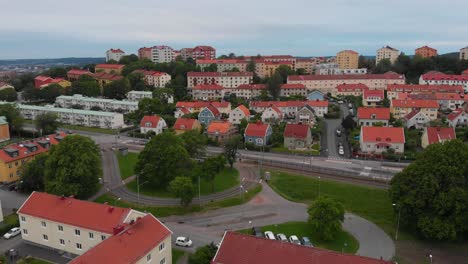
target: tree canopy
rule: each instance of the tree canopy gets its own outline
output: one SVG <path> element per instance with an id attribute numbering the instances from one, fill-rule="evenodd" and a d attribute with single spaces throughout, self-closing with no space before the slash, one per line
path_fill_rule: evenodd
<path id="1" fill-rule="evenodd" d="M 280 94 L 281 86 L 283 83 L 282 76 L 277 72 L 270 77 L 267 83 L 267 87 L 270 94 L 275 100 L 279 98 Z"/>
<path id="2" fill-rule="evenodd" d="M 17 100 L 17 94 L 16 90 L 11 88 L 7 88 L 7 89 L 0 90 L 0 101 L 2 101 L 13 102 Z"/>
<path id="3" fill-rule="evenodd" d="M 122 78 L 124 79 L 114 81 L 105 85 L 103 90 L 103 94 L 105 97 L 113 99 L 122 100 L 126 98 L 126 94 L 131 90 L 130 84 L 127 78 Z"/>
<path id="4" fill-rule="evenodd" d="M 21 131 L 24 124 L 24 120 L 20 113 L 20 111 L 15 104 L 4 104 L 0 106 L 0 116 L 5 116 L 9 124 L 10 131 L 15 131 L 19 133 Z"/>
<path id="5" fill-rule="evenodd" d="M 229 163 L 231 168 L 232 168 L 237 156 L 237 152 L 242 142 L 242 137 L 239 135 L 235 135 L 227 141 L 224 147 L 224 154 L 228 163 Z"/>
<path id="6" fill-rule="evenodd" d="M 170 182 L 169 186 L 169 190 L 177 197 L 181 199 L 181 205 L 184 206 L 188 206 L 191 202 L 195 194 L 194 187 L 192 181 L 192 179 L 188 177 L 181 177 L 179 176 Z"/>
<path id="7" fill-rule="evenodd" d="M 48 154 L 44 153 L 38 155 L 32 160 L 25 164 L 21 168 L 21 174 L 20 179 L 19 190 L 26 193 L 30 193 L 34 191 L 44 191 L 44 178 L 45 164 L 48 158 Z"/>
<path id="8" fill-rule="evenodd" d="M 85 96 L 94 97 L 98 97 L 101 93 L 101 89 L 99 85 L 95 79 L 91 76 L 84 74 L 79 77 L 78 80 L 74 81 L 72 84 L 71 90 L 73 94 L 81 94 Z"/>
<path id="9" fill-rule="evenodd" d="M 310 206 L 308 210 L 309 216 L 309 222 L 313 230 L 321 239 L 329 241 L 334 239 L 336 235 L 341 229 L 341 225 L 344 220 L 344 208 L 342 204 L 335 200 L 331 198 L 325 196 L 321 196 Z"/>
<path id="10" fill-rule="evenodd" d="M 55 132 L 59 126 L 58 117 L 55 113 L 43 113 L 37 115 L 34 121 L 37 130 L 42 132 L 42 135 L 51 134 Z"/>
<path id="11" fill-rule="evenodd" d="M 205 154 L 206 150 L 207 140 L 206 136 L 200 133 L 199 131 L 195 130 L 190 130 L 180 135 L 181 139 L 183 140 L 184 146 L 187 151 L 192 158 L 202 158 Z"/>

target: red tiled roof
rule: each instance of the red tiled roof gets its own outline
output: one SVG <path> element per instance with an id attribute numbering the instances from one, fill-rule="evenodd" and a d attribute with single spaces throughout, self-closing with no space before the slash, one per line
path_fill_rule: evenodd
<path id="1" fill-rule="evenodd" d="M 178 118 L 175 123 L 174 125 L 174 129 L 177 130 L 189 130 L 193 129 L 194 123 L 198 121 L 196 119 L 184 118 Z"/>
<path id="2" fill-rule="evenodd" d="M 449 140 L 456 139 L 456 136 L 454 128 L 448 127 L 427 127 L 426 130 L 427 130 L 428 142 L 429 144 L 440 143 L 446 140 Z"/>
<path id="3" fill-rule="evenodd" d="M 248 108 L 241 104 L 241 106 L 240 104 L 237 108 L 243 112 L 246 117 L 249 117 L 250 116 L 250 112 Z"/>
<path id="4" fill-rule="evenodd" d="M 363 98 L 366 99 L 369 97 L 378 97 L 382 99 L 384 99 L 384 91 L 382 90 L 364 90 L 363 93 Z"/>
<path id="5" fill-rule="evenodd" d="M 124 67 L 126 65 L 120 64 L 97 64 L 95 67 L 95 69 L 120 69 Z"/>
<path id="6" fill-rule="evenodd" d="M 87 70 L 72 69 L 68 71 L 67 74 L 67 75 L 70 74 L 78 75 L 89 74 L 93 74 Z"/>
<path id="7" fill-rule="evenodd" d="M 19 213 L 45 219 L 56 222 L 93 230 L 109 234 L 113 233 L 115 227 L 122 223 L 125 218 L 131 209 L 125 208 L 113 207 L 108 205 L 91 202 L 68 197 L 62 197 L 40 192 L 33 192 L 17 212 Z"/>
<path id="8" fill-rule="evenodd" d="M 231 127 L 232 127 L 232 123 L 231 123 L 227 121 L 211 121 L 207 128 L 207 133 L 212 134 L 216 133 L 217 132 L 221 134 L 225 134 L 229 132 Z"/>
<path id="9" fill-rule="evenodd" d="M 410 120 L 419 113 L 420 113 L 420 109 L 415 109 L 413 110 L 404 117 L 405 120 Z"/>
<path id="10" fill-rule="evenodd" d="M 146 123 L 150 123 L 151 124 L 150 127 L 152 128 L 156 128 L 161 118 L 157 115 L 153 115 L 149 116 L 150 115 L 146 115 L 141 119 L 140 123 L 140 127 L 147 127 L 146 124 Z"/>
<path id="11" fill-rule="evenodd" d="M 264 63 L 268 65 L 292 65 L 293 63 L 294 62 L 287 60 L 289 61 L 271 61 L 265 60 Z"/>
<path id="12" fill-rule="evenodd" d="M 205 45 L 200 45 L 195 47 L 194 46 L 193 51 L 201 50 L 199 51 L 215 51 L 215 49 L 213 47 Z"/>
<path id="13" fill-rule="evenodd" d="M 462 85 L 425 85 L 403 84 L 392 84 L 387 86 L 387 91 L 409 92 L 453 92 L 464 93 L 464 89 Z"/>
<path id="14" fill-rule="evenodd" d="M 144 75 L 159 76 L 165 75 L 168 73 L 156 71 L 151 71 L 140 69 L 139 69 L 132 72 L 136 73 L 134 72 L 141 73 Z"/>
<path id="15" fill-rule="evenodd" d="M 0 87 L 7 86 L 11 86 L 11 85 L 5 82 L 0 81 Z"/>
<path id="16" fill-rule="evenodd" d="M 281 85 L 281 89 L 306 89 L 305 85 L 303 84 L 297 83 L 299 84 L 285 84 Z"/>
<path id="17" fill-rule="evenodd" d="M 111 49 L 109 50 L 113 53 L 124 53 L 124 51 L 120 49 Z"/>
<path id="18" fill-rule="evenodd" d="M 225 233 L 220 246 L 214 258 L 211 263 L 214 264 L 297 264 L 391 264 L 392 262 L 376 259 L 348 254 L 344 254 L 315 247 L 307 247 L 290 243 L 247 235 L 229 231 Z"/>
<path id="19" fill-rule="evenodd" d="M 390 109 L 388 108 L 383 108 L 363 107 L 359 107 L 358 110 L 358 114 L 357 112 L 358 119 L 371 119 L 374 114 L 375 116 L 374 120 L 375 119 L 382 120 L 389 120 L 390 118 Z"/>
<path id="20" fill-rule="evenodd" d="M 400 127 L 371 127 L 365 126 L 361 128 L 361 136 L 364 142 L 372 142 L 393 143 L 404 143 L 405 141 L 404 129 Z"/>
<path id="21" fill-rule="evenodd" d="M 217 84 L 199 84 L 192 88 L 194 90 L 223 90 L 224 88 L 224 87 Z"/>
<path id="22" fill-rule="evenodd" d="M 215 107 L 211 104 L 210 104 L 204 108 L 207 108 L 212 112 L 214 116 L 218 116 L 220 115 L 220 111 Z"/>
<path id="23" fill-rule="evenodd" d="M 284 135 L 284 137 L 288 137 L 304 139 L 309 135 L 310 128 L 308 125 L 300 124 L 287 124 L 285 128 Z"/>
<path id="24" fill-rule="evenodd" d="M 431 100 L 401 100 L 395 99 L 391 101 L 391 105 L 394 107 L 411 108 L 416 108 L 414 107 L 421 108 L 439 108 L 437 101 Z"/>
<path id="25" fill-rule="evenodd" d="M 328 101 L 308 100 L 310 101 L 251 101 L 250 103 L 250 107 L 262 107 L 264 108 L 272 106 L 270 105 L 275 105 L 275 106 L 280 108 L 285 107 L 301 107 L 306 105 L 306 104 L 311 106 L 314 107 L 328 107 Z"/>
<path id="26" fill-rule="evenodd" d="M 456 93 L 436 93 L 435 96 L 436 99 L 439 100 L 464 100 L 464 95 L 463 95 Z"/>
<path id="27" fill-rule="evenodd" d="M 211 104 L 212 105 L 217 108 L 226 108 L 230 106 L 230 103 L 225 101 L 221 102 L 214 102 L 196 101 L 192 102 L 186 101 L 180 101 L 176 103 L 176 108 L 183 108 L 181 107 L 190 108 L 201 108 L 206 107 Z"/>
<path id="28" fill-rule="evenodd" d="M 196 62 L 196 64 L 237 64 L 244 63 L 242 64 L 248 63 L 244 60 L 236 59 L 197 59 Z"/>
<path id="29" fill-rule="evenodd" d="M 450 113 L 447 117 L 448 120 L 452 121 L 464 112 L 464 110 L 460 108 L 458 109 L 457 109 Z"/>
<path id="30" fill-rule="evenodd" d="M 466 75 L 450 75 L 438 72 L 429 72 L 427 73 L 422 75 L 421 78 L 426 81 L 431 80 L 439 81 L 442 80 L 463 81 L 468 81 L 468 76 Z"/>
<path id="31" fill-rule="evenodd" d="M 219 77 L 223 76 L 232 77 L 253 77 L 253 73 L 251 72 L 188 72 L 187 75 L 187 77 Z"/>
<path id="32" fill-rule="evenodd" d="M 95 73 L 92 75 L 95 79 L 102 80 L 107 80 L 112 81 L 124 79 L 123 78 L 121 75 L 109 73 L 103 72 L 97 72 L 99 73 Z"/>
<path id="33" fill-rule="evenodd" d="M 292 75 L 288 76 L 288 81 L 297 81 L 318 80 L 365 80 L 374 79 L 397 80 L 403 80 L 405 79 L 404 75 L 402 75 L 394 73 L 387 73 L 383 74 L 372 74 L 350 75 Z"/>
<path id="34" fill-rule="evenodd" d="M 268 124 L 263 124 L 259 122 L 260 123 L 249 123 L 246 128 L 245 130 L 245 134 L 246 136 L 261 137 L 265 137 L 269 126 Z"/>
<path id="35" fill-rule="evenodd" d="M 356 84 L 341 84 L 336 87 L 337 91 L 341 92 L 354 91 L 358 90 L 361 91 L 368 90 L 369 88 L 367 85 L 360 83 Z"/>
<path id="36" fill-rule="evenodd" d="M 0 158 L 4 163 L 8 163 L 14 161 L 37 155 L 41 153 L 49 151 L 50 148 L 41 147 L 43 146 L 39 143 L 45 142 L 49 142 L 51 146 L 52 145 L 57 145 L 60 141 L 56 138 L 58 134 L 58 136 L 66 138 L 67 134 L 63 132 L 46 136 L 16 143 L 14 144 L 8 145 L 0 149 Z M 17 156 L 13 157 L 6 153 L 5 150 L 14 150 L 18 151 Z M 28 144 L 32 144 L 36 146 L 37 150 L 35 151 L 31 151 L 27 148 Z"/>
<path id="37" fill-rule="evenodd" d="M 143 258 L 143 260 L 146 264 L 146 256 L 172 233 L 168 228 L 152 215 L 148 214 L 131 224 L 126 225 L 123 231 L 105 240 L 92 248 L 80 256 L 71 261 L 70 264 L 85 264 L 104 263 L 121 264 L 136 263 Z"/>
<path id="38" fill-rule="evenodd" d="M 54 79 L 48 76 L 44 76 L 40 75 L 36 77 L 35 76 L 35 80 L 37 80 L 42 82 L 47 81 L 52 79 Z"/>
<path id="39" fill-rule="evenodd" d="M 236 88 L 234 89 L 244 89 L 248 90 L 253 89 L 259 89 L 261 90 L 266 89 L 266 85 L 264 84 L 244 84 L 240 85 Z"/>

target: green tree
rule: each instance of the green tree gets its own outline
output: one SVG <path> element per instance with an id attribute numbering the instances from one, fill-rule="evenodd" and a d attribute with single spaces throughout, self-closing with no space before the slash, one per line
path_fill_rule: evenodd
<path id="1" fill-rule="evenodd" d="M 285 121 L 280 123 L 272 125 L 272 131 L 271 144 L 276 146 L 280 146 L 284 144 L 284 132 L 286 125 Z"/>
<path id="2" fill-rule="evenodd" d="M 204 71 L 207 72 L 217 72 L 218 68 L 217 64 L 213 63 L 214 64 L 211 64 L 207 67 L 204 68 Z"/>
<path id="3" fill-rule="evenodd" d="M 276 69 L 276 73 L 278 73 L 281 77 L 281 81 L 282 83 L 286 83 L 287 79 L 289 75 L 294 75 L 295 73 L 295 72 L 290 66 L 286 65 L 281 65 Z"/>
<path id="4" fill-rule="evenodd" d="M 134 62 L 138 61 L 138 56 L 134 54 L 132 54 L 128 55 L 122 56 L 120 60 L 119 61 L 120 64 L 124 64 L 126 65 L 131 63 Z"/>
<path id="5" fill-rule="evenodd" d="M 180 135 L 181 139 L 183 140 L 184 146 L 187 151 L 192 158 L 201 158 L 205 155 L 206 151 L 207 140 L 206 136 L 202 134 L 197 130 L 190 130 Z"/>
<path id="6" fill-rule="evenodd" d="M 188 263 L 191 264 L 210 264 L 210 262 L 214 257 L 215 256 L 217 251 L 217 247 L 212 243 L 211 244 L 201 247 L 198 248 L 195 253 L 190 255 L 189 258 Z"/>
<path id="7" fill-rule="evenodd" d="M 388 59 L 383 59 L 379 61 L 375 68 L 374 73 L 381 74 L 385 73 L 392 70 L 391 66 L 392 67 L 391 61 Z"/>
<path id="8" fill-rule="evenodd" d="M 71 88 L 72 94 L 81 94 L 85 96 L 94 97 L 98 97 L 101 93 L 101 89 L 99 85 L 95 79 L 91 76 L 84 74 L 79 77 L 76 81 L 72 83 L 72 87 Z"/>
<path id="9" fill-rule="evenodd" d="M 227 141 L 224 147 L 224 154 L 228 163 L 229 163 L 231 168 L 232 168 L 237 156 L 237 151 L 241 144 L 241 139 L 242 139 L 240 135 L 235 135 Z"/>
<path id="10" fill-rule="evenodd" d="M 126 98 L 126 94 L 130 91 L 131 88 L 128 79 L 124 78 L 123 79 L 114 81 L 105 85 L 103 91 L 103 95 L 108 98 L 120 100 L 122 100 Z"/>
<path id="11" fill-rule="evenodd" d="M 2 104 L 4 105 L 0 105 L 0 116 L 5 116 L 9 124 L 10 132 L 16 131 L 14 132 L 20 133 L 24 124 L 24 120 L 20 113 L 20 112 L 16 105 L 12 104 Z"/>
<path id="12" fill-rule="evenodd" d="M 180 177 L 175 177 L 175 179 L 170 182 L 169 186 L 169 190 L 177 197 L 181 199 L 181 205 L 185 207 L 189 205 L 191 202 L 195 194 L 194 187 L 191 178 L 187 177 L 182 177 L 178 176 Z"/>
<path id="13" fill-rule="evenodd" d="M 212 190 L 213 193 L 215 188 L 214 184 L 215 180 L 217 174 L 223 170 L 226 162 L 226 157 L 222 154 L 218 155 L 209 157 L 205 159 L 201 166 L 202 170 L 202 177 L 206 180 L 210 182 L 211 182 Z"/>
<path id="14" fill-rule="evenodd" d="M 316 233 L 320 238 L 324 240 L 329 241 L 333 240 L 341 229 L 341 225 L 344 220 L 344 213 L 345 213 L 343 205 L 337 201 L 325 196 L 321 196 L 316 200 L 314 202 L 308 209 L 309 217 L 308 221 L 314 233 Z"/>
<path id="15" fill-rule="evenodd" d="M 245 131 L 248 124 L 248 123 L 247 119 L 243 118 L 240 123 L 238 127 L 239 131 L 239 133 L 241 136 L 242 138 L 244 135 Z"/>
<path id="16" fill-rule="evenodd" d="M 256 65 L 254 60 L 250 60 L 247 65 L 246 67 L 246 71 L 251 72 L 255 72 L 256 66 Z"/>
<path id="17" fill-rule="evenodd" d="M 274 100 L 278 99 L 280 94 L 281 86 L 283 83 L 281 75 L 277 72 L 275 73 L 274 73 L 268 81 L 267 86 L 268 90 L 270 94 L 273 98 Z"/>
<path id="18" fill-rule="evenodd" d="M 154 137 L 146 144 L 144 149 L 139 155 L 138 161 L 135 167 L 135 173 L 139 175 L 142 181 L 147 181 L 154 187 L 161 189 L 167 188 L 169 183 L 177 176 L 185 176 L 190 169 L 191 164 L 190 156 L 185 148 L 182 139 L 170 132 L 166 131 Z"/>
<path id="19" fill-rule="evenodd" d="M 36 88 L 33 86 L 26 86 L 28 87 L 24 88 L 22 95 L 23 98 L 28 101 L 34 101 L 40 99 L 40 90 Z"/>
<path id="20" fill-rule="evenodd" d="M 127 77 L 128 80 L 131 88 L 133 90 L 145 90 L 146 88 L 146 86 L 144 80 L 144 75 L 140 72 L 131 72 Z"/>
<path id="21" fill-rule="evenodd" d="M 15 89 L 10 88 L 6 89 L 0 90 L 0 101 L 2 101 L 13 102 L 17 100 L 17 93 Z"/>
<path id="22" fill-rule="evenodd" d="M 345 118 L 343 119 L 341 124 L 343 128 L 347 130 L 351 130 L 355 128 L 356 126 L 356 124 L 352 116 L 350 115 L 349 115 Z"/>
<path id="23" fill-rule="evenodd" d="M 67 77 L 67 69 L 66 69 L 62 67 L 55 67 L 51 68 L 47 71 L 42 74 L 48 76 L 49 76 L 53 78 L 63 78 Z"/>
<path id="24" fill-rule="evenodd" d="M 458 140 L 454 140 L 439 144 L 432 144 L 417 156 L 416 160 L 400 172 L 395 175 L 391 181 L 390 195 L 396 211 L 400 214 L 400 222 L 410 230 L 415 230 L 425 238 L 436 240 L 453 240 L 466 238 L 468 228 L 466 224 L 468 220 L 468 145 Z"/>
<path id="25" fill-rule="evenodd" d="M 42 135 L 45 135 L 55 133 L 59 125 L 58 118 L 58 116 L 54 113 L 43 113 L 37 115 L 34 121 L 37 130 L 40 131 Z"/>
<path id="26" fill-rule="evenodd" d="M 101 158 L 99 148 L 91 138 L 79 135 L 72 135 L 64 138 L 59 144 L 52 147 L 45 165 L 45 191 L 57 195 L 74 195 L 78 198 L 85 199 L 94 194 L 98 189 L 99 179 L 102 175 Z"/>
<path id="27" fill-rule="evenodd" d="M 51 103 L 55 102 L 56 98 L 61 95 L 64 94 L 65 90 L 63 87 L 58 84 L 54 84 L 51 84 L 39 90 L 39 98 L 49 103 Z"/>
<path id="28" fill-rule="evenodd" d="M 20 192 L 30 193 L 34 191 L 44 191 L 44 178 L 45 166 L 48 156 L 49 155 L 44 153 L 38 155 L 32 160 L 21 167 L 21 172 L 19 188 Z"/>

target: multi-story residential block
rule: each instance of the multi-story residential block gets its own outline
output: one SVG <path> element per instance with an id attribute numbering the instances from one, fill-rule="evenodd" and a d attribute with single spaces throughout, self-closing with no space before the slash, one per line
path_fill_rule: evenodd
<path id="1" fill-rule="evenodd" d="M 379 154 L 388 150 L 392 149 L 397 153 L 404 153 L 404 148 L 405 140 L 404 129 L 400 127 L 382 127 L 366 126 L 362 126 L 360 136 L 360 146 L 361 152 L 370 154 L 375 153 Z"/>
<path id="2" fill-rule="evenodd" d="M 384 98 L 384 91 L 382 90 L 364 90 L 362 98 L 362 102 L 363 106 L 368 107 L 375 107 L 381 105 L 382 105 Z"/>
<path id="3" fill-rule="evenodd" d="M 87 75 L 91 76 L 93 75 L 90 71 L 86 70 L 72 69 L 67 72 L 67 79 L 70 81 L 74 81 L 78 80 L 79 77 L 83 75 Z"/>
<path id="4" fill-rule="evenodd" d="M 12 85 L 5 82 L 0 81 L 0 90 L 9 89 L 14 89 L 14 87 Z"/>
<path id="5" fill-rule="evenodd" d="M 303 59 L 297 58 L 296 60 L 296 64 L 295 66 L 296 70 L 301 69 L 303 69 L 306 75 L 307 74 L 311 74 L 313 73 L 313 69 L 316 63 L 311 59 Z"/>
<path id="6" fill-rule="evenodd" d="M 377 50 L 376 60 L 376 64 L 378 64 L 381 60 L 386 59 L 388 59 L 392 65 L 393 64 L 394 64 L 400 54 L 400 51 L 396 49 L 389 46 L 385 46 Z"/>
<path id="7" fill-rule="evenodd" d="M 284 147 L 293 150 L 304 150 L 309 148 L 313 144 L 311 130 L 309 125 L 303 124 L 286 124 L 284 132 Z"/>
<path id="8" fill-rule="evenodd" d="M 415 55 L 422 56 L 420 57 L 427 58 L 434 57 L 438 55 L 437 50 L 437 49 L 432 48 L 428 46 L 425 46 L 415 49 Z"/>
<path id="9" fill-rule="evenodd" d="M 337 63 L 325 63 L 323 64 L 318 64 L 314 65 L 313 69 L 313 73 L 316 75 L 352 75 L 367 74 L 367 69 L 365 68 L 342 69 L 340 69 Z"/>
<path id="10" fill-rule="evenodd" d="M 174 50 L 170 47 L 168 46 L 162 45 L 160 46 L 156 46 L 152 47 L 152 55 L 151 60 L 155 63 L 161 63 L 170 62 L 175 60 L 175 54 Z"/>
<path id="11" fill-rule="evenodd" d="M 234 109 L 233 109 L 229 115 L 229 120 L 232 124 L 237 125 L 239 125 L 243 119 L 247 120 L 247 122 L 250 118 L 250 112 L 248 108 L 241 104 L 242 105 L 240 105 Z"/>
<path id="12" fill-rule="evenodd" d="M 184 118 L 178 118 L 175 123 L 173 128 L 174 128 L 176 135 L 177 135 L 187 132 L 185 131 L 195 130 L 200 131 L 202 127 L 201 126 L 200 122 L 196 119 Z"/>
<path id="13" fill-rule="evenodd" d="M 288 76 L 287 84 L 304 84 L 308 90 L 319 90 L 324 93 L 330 92 L 332 94 L 336 93 L 336 89 L 339 85 L 346 84 L 364 84 L 372 90 L 385 90 L 388 85 L 393 84 L 405 84 L 405 76 L 391 72 L 383 74 L 376 74 L 354 75 L 294 75 Z"/>
<path id="14" fill-rule="evenodd" d="M 236 59 L 198 59 L 197 58 L 196 63 L 198 67 L 199 65 L 203 72 L 203 70 L 213 64 L 217 65 L 217 71 L 220 72 L 233 71 L 231 70 L 237 69 L 241 72 L 246 72 L 247 70 L 247 66 L 248 62 L 246 60 Z"/>
<path id="15" fill-rule="evenodd" d="M 260 122 L 256 122 L 258 123 L 249 123 L 246 128 L 244 134 L 245 143 L 252 144 L 256 146 L 265 146 L 268 144 L 273 133 L 272 131 L 272 127 L 268 124 L 263 124 Z"/>
<path id="16" fill-rule="evenodd" d="M 236 128 L 231 122 L 227 121 L 221 121 L 215 120 L 211 122 L 210 122 L 208 126 L 206 131 L 208 138 L 218 143 L 223 144 L 225 143 L 236 134 L 237 129 Z"/>
<path id="17" fill-rule="evenodd" d="M 398 119 L 403 118 L 411 112 L 416 109 L 420 110 L 423 113 L 431 120 L 437 119 L 437 114 L 439 106 L 437 101 L 431 100 L 403 100 L 395 99 L 391 101 L 391 105 L 390 110 L 394 117 Z"/>
<path id="18" fill-rule="evenodd" d="M 264 78 L 272 76 L 280 66 L 284 65 L 289 67 L 294 70 L 294 62 L 289 60 L 268 60 L 263 58 L 261 59 L 256 59 L 254 60 L 255 64 L 255 72 L 260 78 Z"/>
<path id="19" fill-rule="evenodd" d="M 304 106 L 309 105 L 314 111 L 316 116 L 323 117 L 328 111 L 328 101 L 251 101 L 249 105 L 249 109 L 254 111 L 258 113 L 262 113 L 268 108 L 272 106 L 276 106 L 283 114 L 285 118 L 295 118 L 298 111 Z"/>
<path id="20" fill-rule="evenodd" d="M 425 74 L 421 75 L 419 80 L 419 84 L 436 85 L 462 85 L 464 88 L 465 93 L 468 93 L 468 76 L 467 74 L 457 75 L 453 75 L 441 73 L 441 72 L 432 71 Z"/>
<path id="21" fill-rule="evenodd" d="M 444 110 L 448 109 L 453 110 L 457 109 L 461 107 L 465 104 L 466 100 L 464 95 L 456 93 L 414 93 L 416 94 L 410 93 L 400 93 L 398 99 L 407 100 L 405 99 L 420 100 L 432 100 L 437 101 L 440 109 Z"/>
<path id="22" fill-rule="evenodd" d="M 65 88 L 71 87 L 71 82 L 68 81 L 63 78 L 53 78 L 46 76 L 38 75 L 40 76 L 38 76 L 34 78 L 34 82 L 35 88 L 41 89 L 51 84 L 57 84 Z"/>
<path id="23" fill-rule="evenodd" d="M 388 108 L 363 107 L 359 107 L 358 110 L 357 114 L 358 120 L 358 124 L 361 126 L 373 126 L 377 124 L 382 124 L 380 125 L 387 127 L 390 119 L 390 109 Z"/>
<path id="24" fill-rule="evenodd" d="M 149 91 L 135 91 L 135 90 L 127 93 L 127 100 L 135 102 L 138 102 L 145 98 L 153 98 L 153 93 Z"/>
<path id="25" fill-rule="evenodd" d="M 63 132 L 60 133 L 49 135 L 31 140 L 20 142 L 3 147 L 0 151 L 0 182 L 7 183 L 16 181 L 20 178 L 21 168 L 24 164 L 34 159 L 39 154 L 49 151 L 52 145 L 58 144 L 67 135 Z"/>
<path id="26" fill-rule="evenodd" d="M 154 132 L 155 135 L 161 134 L 166 128 L 167 130 L 167 124 L 165 120 L 164 119 L 157 115 L 146 115 L 141 119 L 140 124 L 140 133 L 145 134 L 149 132 Z"/>
<path id="27" fill-rule="evenodd" d="M 110 83 L 114 81 L 122 80 L 123 78 L 124 77 L 118 74 L 102 72 L 97 72 L 91 76 L 97 81 L 101 88 L 101 92 L 102 90 L 102 89 L 105 85 Z"/>
<path id="28" fill-rule="evenodd" d="M 413 94 L 422 93 L 457 93 L 462 94 L 464 93 L 464 89 L 462 85 L 430 85 L 426 84 L 422 85 L 422 84 L 418 85 L 408 84 L 400 84 L 396 85 L 387 85 L 387 98 L 390 100 L 398 98 L 400 93 L 409 93 Z"/>
<path id="29" fill-rule="evenodd" d="M 211 104 L 205 107 L 199 112 L 198 117 L 199 122 L 206 127 L 213 121 L 216 120 L 220 120 L 221 116 L 221 114 L 219 110 Z"/>
<path id="30" fill-rule="evenodd" d="M 225 96 L 227 96 L 231 94 L 235 94 L 237 98 L 249 99 L 257 97 L 259 97 L 263 91 L 267 93 L 265 84 L 242 84 L 244 85 L 239 85 L 238 87 L 225 90 Z"/>
<path id="31" fill-rule="evenodd" d="M 216 84 L 208 84 L 210 85 L 199 84 L 192 88 L 191 92 L 193 99 L 197 100 L 208 101 L 212 101 L 222 99 L 224 96 L 224 87 L 221 86 Z"/>
<path id="32" fill-rule="evenodd" d="M 180 51 L 180 55 L 183 60 L 187 60 L 188 58 L 192 58 L 193 60 L 193 48 L 182 48 Z"/>
<path id="33" fill-rule="evenodd" d="M 75 199 L 71 197 L 57 196 L 45 193 L 33 192 L 18 211 L 22 239 L 26 242 L 60 252 L 64 252 L 70 258 L 77 257 L 69 263 L 77 264 L 108 263 L 122 264 L 127 263 L 147 263 L 153 261 L 157 263 L 171 263 L 171 231 L 152 215 L 126 208 L 122 208 Z"/>
<path id="34" fill-rule="evenodd" d="M 102 72 L 112 74 L 121 74 L 123 69 L 125 65 L 121 64 L 97 64 L 95 67 L 95 73 L 100 73 Z"/>
<path id="35" fill-rule="evenodd" d="M 456 139 L 456 135 L 455 130 L 453 127 L 425 127 L 421 138 L 421 147 L 426 149 L 429 145 L 439 143 L 443 143 L 447 141 Z"/>
<path id="36" fill-rule="evenodd" d="M 447 120 L 450 127 L 464 127 L 468 125 L 468 113 L 463 109 L 459 108 L 450 113 L 447 117 Z"/>
<path id="37" fill-rule="evenodd" d="M 55 102 L 56 106 L 64 108 L 73 108 L 73 106 L 81 106 L 85 110 L 93 110 L 100 109 L 99 111 L 117 112 L 126 113 L 132 112 L 138 110 L 138 102 L 132 101 L 123 101 L 111 99 L 96 98 L 92 97 L 87 97 L 79 94 L 75 94 L 72 96 L 68 96 L 62 95 L 57 97 Z"/>
<path id="38" fill-rule="evenodd" d="M 106 62 L 113 60 L 114 61 L 119 62 L 122 57 L 125 56 L 125 52 L 123 50 L 119 49 L 110 49 L 106 51 Z"/>
<path id="39" fill-rule="evenodd" d="M 165 87 L 167 83 L 168 83 L 172 80 L 171 75 L 168 74 L 164 72 L 153 71 L 141 70 L 135 70 L 134 72 L 140 73 L 144 76 L 145 84 L 150 86 L 157 87 Z"/>
<path id="40" fill-rule="evenodd" d="M 280 96 L 284 97 L 296 95 L 304 96 L 304 97 L 308 95 L 308 91 L 304 84 L 282 84 L 280 90 Z"/>
<path id="41" fill-rule="evenodd" d="M 345 50 L 338 52 L 336 56 L 336 61 L 340 69 L 357 69 L 358 67 L 359 54 L 356 52 L 352 50 Z"/>
<path id="42" fill-rule="evenodd" d="M 138 50 L 138 55 L 139 59 L 145 59 L 152 60 L 152 48 L 150 47 L 143 47 Z"/>
<path id="43" fill-rule="evenodd" d="M 461 48 L 459 52 L 459 59 L 462 60 L 468 60 L 468 45 L 467 47 Z"/>
<path id="44" fill-rule="evenodd" d="M 9 125 L 6 117 L 4 116 L 0 116 L 0 142 L 6 141 L 10 140 Z"/>
<path id="45" fill-rule="evenodd" d="M 370 88 L 366 85 L 361 83 L 356 83 L 358 84 L 342 84 L 338 85 L 332 94 L 334 96 L 362 96 L 364 91 L 369 89 Z"/>
<path id="46" fill-rule="evenodd" d="M 253 73 L 249 72 L 188 72 L 187 74 L 188 88 L 192 88 L 200 84 L 210 85 L 211 84 L 216 84 L 226 88 L 235 88 L 243 84 L 251 84 L 253 81 Z"/>
<path id="47" fill-rule="evenodd" d="M 229 114 L 231 110 L 231 106 L 230 102 L 223 101 L 221 102 L 206 102 L 200 101 L 190 102 L 180 101 L 176 103 L 176 110 L 185 109 L 190 113 L 200 112 L 202 109 L 210 105 L 211 105 L 217 109 L 220 113 Z"/>
<path id="48" fill-rule="evenodd" d="M 192 55 L 192 57 L 194 60 L 199 59 L 208 59 L 212 60 L 216 58 L 216 51 L 213 47 L 204 45 L 205 46 L 198 46 L 194 47 L 191 51 Z"/>

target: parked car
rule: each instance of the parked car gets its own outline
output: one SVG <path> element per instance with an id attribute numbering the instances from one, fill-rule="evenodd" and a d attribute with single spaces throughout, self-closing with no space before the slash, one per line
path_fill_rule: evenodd
<path id="1" fill-rule="evenodd" d="M 341 135 L 341 131 L 342 130 L 338 129 L 336 131 L 337 136 L 340 137 Z"/>
<path id="2" fill-rule="evenodd" d="M 267 231 L 265 232 L 264 233 L 264 234 L 267 239 L 276 240 L 274 233 L 271 231 Z"/>
<path id="3" fill-rule="evenodd" d="M 353 106 L 350 102 L 348 105 L 349 110 L 350 109 L 354 108 L 353 107 Z"/>
<path id="4" fill-rule="evenodd" d="M 252 234 L 257 237 L 264 237 L 263 233 L 261 232 L 260 228 L 256 227 L 252 227 Z"/>
<path id="5" fill-rule="evenodd" d="M 301 240 L 301 244 L 304 246 L 313 247 L 313 244 L 311 243 L 309 238 L 307 237 L 302 237 Z"/>
<path id="6" fill-rule="evenodd" d="M 13 228 L 6 233 L 4 234 L 4 238 L 7 239 L 13 238 L 14 237 L 20 234 L 21 232 L 19 228 L 17 227 L 15 227 Z"/>
<path id="7" fill-rule="evenodd" d="M 341 155 L 344 155 L 344 149 L 342 145 L 340 145 L 339 148 L 338 152 L 340 156 Z"/>
<path id="8" fill-rule="evenodd" d="M 289 242 L 294 244 L 301 245 L 301 243 L 297 236 L 293 235 L 289 237 Z"/>
<path id="9" fill-rule="evenodd" d="M 341 100 L 337 102 L 340 104 L 344 104 L 345 103 Z"/>
<path id="10" fill-rule="evenodd" d="M 176 240 L 175 244 L 179 246 L 185 247 L 189 247 L 192 246 L 193 243 L 192 242 L 189 238 L 190 237 L 177 237 Z"/>
<path id="11" fill-rule="evenodd" d="M 287 242 L 288 240 L 286 236 L 287 235 L 285 235 L 281 233 L 276 235 L 277 240 L 281 241 L 285 241 Z"/>

